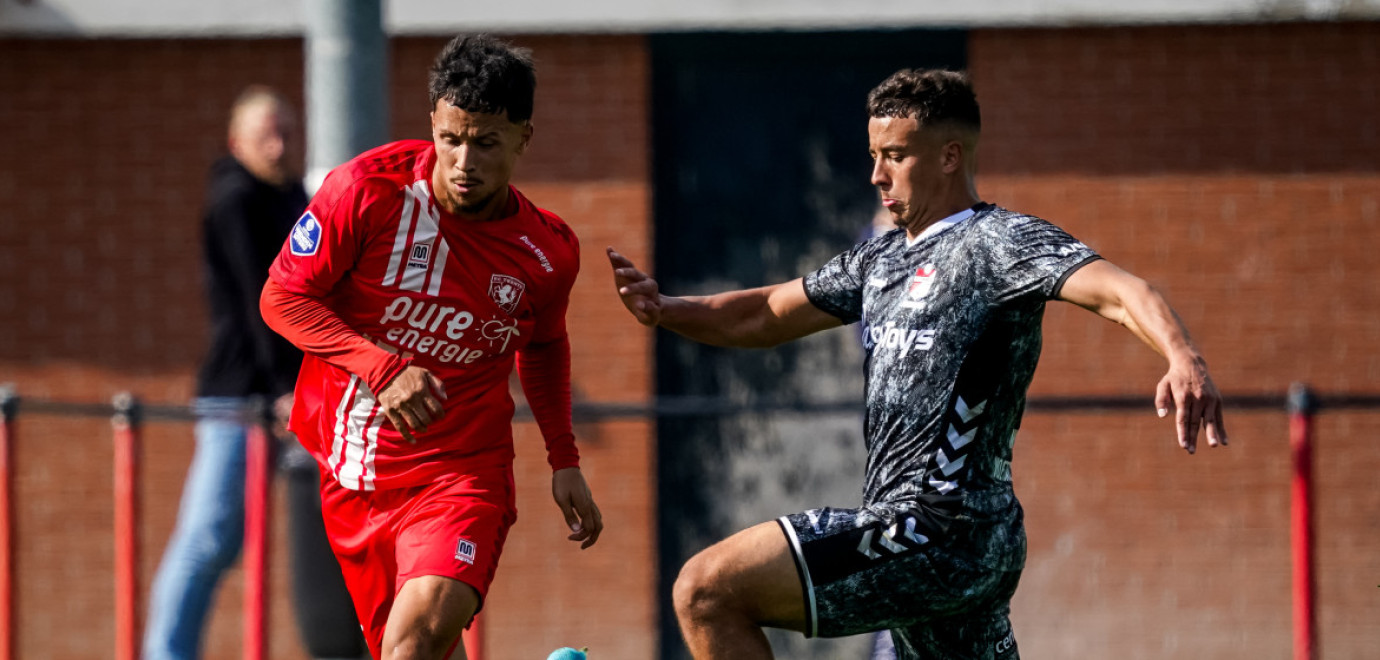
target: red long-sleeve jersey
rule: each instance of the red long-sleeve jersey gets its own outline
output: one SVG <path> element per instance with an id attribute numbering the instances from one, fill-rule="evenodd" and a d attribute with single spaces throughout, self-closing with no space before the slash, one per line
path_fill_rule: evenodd
<path id="1" fill-rule="evenodd" d="M 323 467 L 344 487 L 357 490 L 400 488 L 429 482 L 440 475 L 506 463 L 513 459 L 511 422 L 514 406 L 507 384 L 515 362 L 527 397 L 545 439 L 552 469 L 579 466 L 570 419 L 569 349 L 564 317 L 579 264 L 577 237 L 560 218 L 534 205 L 512 187 L 517 211 L 506 217 L 481 223 L 449 215 L 436 204 L 429 185 L 436 154 L 430 141 L 401 141 L 371 150 L 331 172 L 288 238 L 271 269 L 260 307 L 268 324 L 307 353 L 298 379 L 290 427 Z M 444 415 L 408 444 L 381 412 L 374 396 L 410 363 L 427 368 L 445 384 Z"/>

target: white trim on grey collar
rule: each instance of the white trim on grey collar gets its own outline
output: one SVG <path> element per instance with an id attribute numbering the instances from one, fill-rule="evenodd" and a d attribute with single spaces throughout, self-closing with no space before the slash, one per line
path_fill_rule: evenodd
<path id="1" fill-rule="evenodd" d="M 967 208 L 959 212 L 944 218 L 932 224 L 924 229 L 921 233 L 913 239 L 907 237 L 906 242 L 908 248 L 927 238 L 938 234 L 974 216 L 977 212 L 972 208 Z"/>

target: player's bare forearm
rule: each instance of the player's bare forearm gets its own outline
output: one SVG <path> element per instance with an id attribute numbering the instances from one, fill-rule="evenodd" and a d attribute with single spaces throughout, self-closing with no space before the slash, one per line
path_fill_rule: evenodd
<path id="1" fill-rule="evenodd" d="M 697 342 L 723 347 L 741 347 L 750 340 L 753 331 L 745 326 L 748 320 L 765 308 L 766 294 L 759 290 L 745 290 L 706 296 L 676 297 L 661 295 L 661 315 L 658 325 Z"/>
<path id="2" fill-rule="evenodd" d="M 699 342 L 718 346 L 756 348 L 774 346 L 840 324 L 838 319 L 816 308 L 806 297 L 801 279 L 765 287 L 726 292 L 707 296 L 672 297 L 662 294 L 656 280 L 640 270 L 628 259 L 610 248 L 608 252 L 614 275 L 615 286 L 625 307 L 644 325 L 660 326 Z"/>
<path id="3" fill-rule="evenodd" d="M 772 347 L 840 324 L 838 319 L 819 310 L 809 303 L 799 279 L 774 286 L 728 292 L 707 296 L 676 298 L 663 296 L 661 326 L 696 341 L 717 346 L 752 348 Z"/>
<path id="4" fill-rule="evenodd" d="M 1157 386 L 1155 401 L 1159 416 L 1166 416 L 1172 406 L 1175 411 L 1176 433 L 1180 446 L 1190 453 L 1195 453 L 1199 426 L 1204 426 L 1209 446 L 1227 445 L 1227 436 L 1223 420 L 1221 397 L 1208 371 L 1206 361 L 1190 337 L 1186 327 L 1161 294 L 1146 282 L 1105 261 L 1098 261 L 1083 267 L 1069 277 L 1059 294 L 1061 299 L 1077 304 L 1123 325 L 1168 360 L 1168 370 Z"/>
<path id="5" fill-rule="evenodd" d="M 1159 292 L 1143 280 L 1135 277 L 1133 282 L 1125 282 L 1121 292 L 1119 322 L 1138 336 L 1141 340 L 1172 362 L 1183 360 L 1202 360 L 1200 352 L 1193 343 L 1182 321 Z"/>
<path id="6" fill-rule="evenodd" d="M 660 326 L 697 342 L 724 347 L 764 347 L 774 345 L 766 342 L 759 318 L 767 313 L 767 293 L 759 288 L 704 296 L 674 297 L 662 295 Z"/>
<path id="7" fill-rule="evenodd" d="M 1146 282 L 1106 261 L 1100 260 L 1084 266 L 1067 279 L 1059 294 L 1060 299 L 1079 305 L 1125 327 L 1154 350 L 1172 361 L 1178 359 L 1192 359 L 1199 354 L 1189 337 L 1185 326 L 1160 293 Z"/>

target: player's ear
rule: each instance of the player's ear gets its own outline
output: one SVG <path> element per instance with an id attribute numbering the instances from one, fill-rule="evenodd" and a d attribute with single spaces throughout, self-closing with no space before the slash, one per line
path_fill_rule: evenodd
<path id="1" fill-rule="evenodd" d="M 941 167 L 943 172 L 947 174 L 952 174 L 962 169 L 966 150 L 960 140 L 950 140 L 944 144 L 941 150 Z"/>
<path id="2" fill-rule="evenodd" d="M 529 121 L 523 122 L 521 132 L 520 141 L 516 153 L 521 154 L 524 152 L 528 145 L 534 132 L 533 124 Z"/>

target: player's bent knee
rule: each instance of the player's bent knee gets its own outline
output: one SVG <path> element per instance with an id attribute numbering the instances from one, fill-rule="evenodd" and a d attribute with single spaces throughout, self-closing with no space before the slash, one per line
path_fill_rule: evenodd
<path id="1" fill-rule="evenodd" d="M 434 626 L 423 626 L 412 629 L 389 644 L 385 644 L 383 660 L 443 660 L 448 657 L 447 654 L 456 644 L 460 634 L 456 631 Z"/>
<path id="2" fill-rule="evenodd" d="M 414 635 L 407 639 L 401 640 L 391 648 L 385 649 L 384 660 L 443 660 L 450 645 L 449 641 L 443 645 L 438 639 Z"/>
<path id="3" fill-rule="evenodd" d="M 682 568 L 673 586 L 673 603 L 678 617 L 684 619 L 701 620 L 728 613 L 732 605 L 726 591 L 722 587 L 723 572 L 714 558 L 701 553 L 691 558 Z"/>

